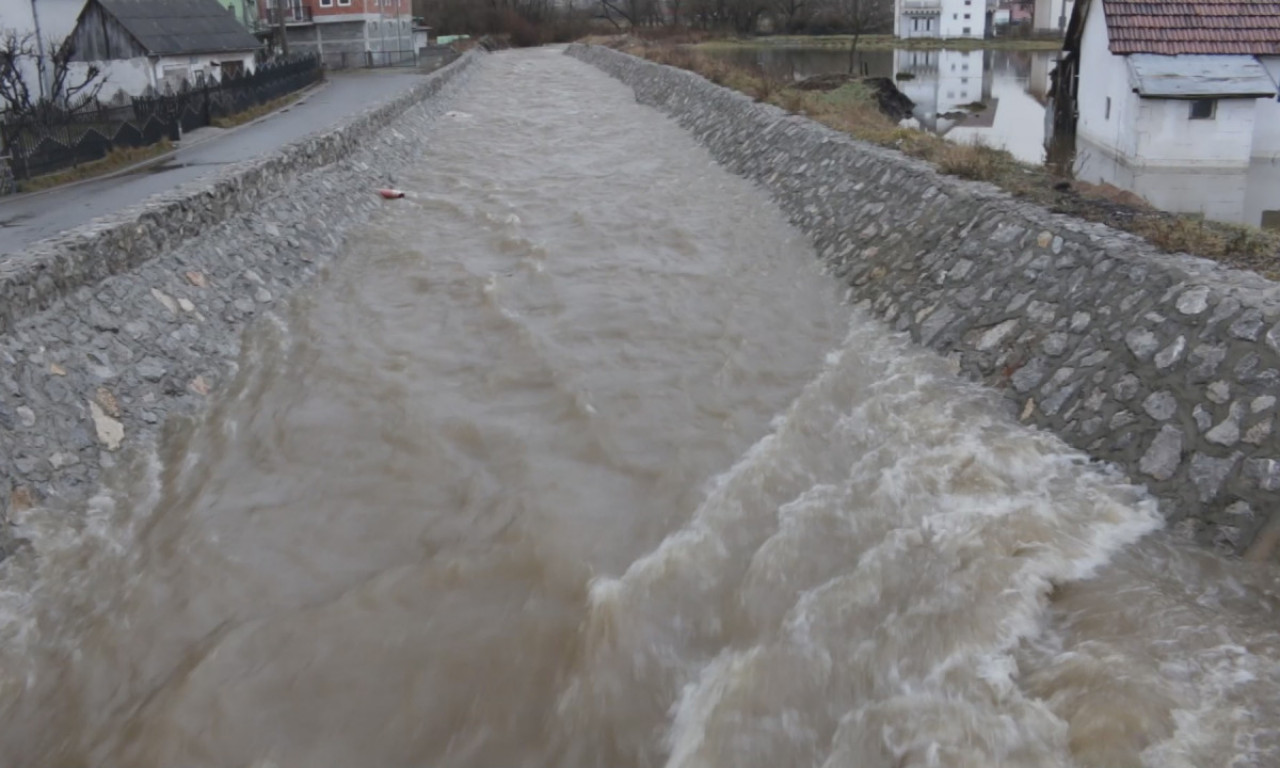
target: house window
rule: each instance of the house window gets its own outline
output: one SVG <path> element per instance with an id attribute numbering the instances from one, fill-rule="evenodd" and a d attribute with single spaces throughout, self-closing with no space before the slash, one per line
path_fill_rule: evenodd
<path id="1" fill-rule="evenodd" d="M 964 27 L 962 31 L 962 33 L 966 35 L 970 34 L 972 28 L 968 27 Z"/>
<path id="2" fill-rule="evenodd" d="M 953 14 L 953 20 L 958 20 L 959 17 L 958 14 Z"/>
<path id="3" fill-rule="evenodd" d="M 1212 99 L 1196 99 L 1191 102 L 1190 107 L 1189 119 L 1204 119 L 1209 120 L 1214 119 L 1216 108 L 1216 100 Z"/>
<path id="4" fill-rule="evenodd" d="M 971 18 L 971 14 L 967 13 L 963 15 L 965 20 L 969 20 Z"/>
<path id="5" fill-rule="evenodd" d="M 962 78 L 961 79 L 961 84 L 963 85 L 967 85 L 968 81 L 968 77 L 964 77 Z"/>
<path id="6" fill-rule="evenodd" d="M 1109 120 L 1111 112 L 1111 98 L 1107 96 L 1105 103 L 1105 112 L 1104 119 Z"/>
<path id="7" fill-rule="evenodd" d="M 326 8 L 333 6 L 333 0 L 319 0 L 319 6 Z"/>
<path id="8" fill-rule="evenodd" d="M 919 18 L 915 18 L 914 20 L 913 18 L 913 30 L 915 31 L 919 31 Z"/>

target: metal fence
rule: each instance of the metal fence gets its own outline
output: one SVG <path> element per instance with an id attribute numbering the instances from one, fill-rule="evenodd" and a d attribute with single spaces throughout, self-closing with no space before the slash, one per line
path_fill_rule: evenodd
<path id="1" fill-rule="evenodd" d="M 132 98 L 128 104 L 113 106 L 89 100 L 63 107 L 43 105 L 31 113 L 7 116 L 0 124 L 0 154 L 7 154 L 13 177 L 24 180 L 101 159 L 114 149 L 149 146 L 167 138 L 177 141 L 183 132 L 210 124 L 213 120 L 234 115 L 293 92 L 321 79 L 324 73 L 318 56 L 303 56 L 260 64 L 253 73 L 193 87 L 186 83 L 175 93 Z"/>

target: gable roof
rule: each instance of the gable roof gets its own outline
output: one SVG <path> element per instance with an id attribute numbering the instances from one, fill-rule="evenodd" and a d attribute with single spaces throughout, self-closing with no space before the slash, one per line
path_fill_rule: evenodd
<path id="1" fill-rule="evenodd" d="M 216 0 L 90 0 L 82 16 L 95 1 L 111 17 L 115 19 L 149 55 L 178 55 L 255 50 L 260 47 L 258 40 L 224 7 Z"/>
<path id="2" fill-rule="evenodd" d="M 1280 55 L 1280 0 L 1102 0 L 1111 53 L 1119 55 L 1141 53 L 1173 55 L 1186 54 L 1219 54 Z"/>

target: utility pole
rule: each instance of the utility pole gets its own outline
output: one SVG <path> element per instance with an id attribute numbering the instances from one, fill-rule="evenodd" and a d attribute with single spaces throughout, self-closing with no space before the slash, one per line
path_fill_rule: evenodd
<path id="1" fill-rule="evenodd" d="M 46 89 L 46 70 L 44 41 L 40 26 L 37 7 L 37 0 L 31 0 L 31 7 L 37 47 L 38 90 L 41 102 L 47 98 Z"/>
<path id="2" fill-rule="evenodd" d="M 279 37 L 282 55 L 287 57 L 289 53 L 288 44 L 285 27 L 285 4 L 286 0 L 276 0 L 277 16 L 277 33 Z"/>

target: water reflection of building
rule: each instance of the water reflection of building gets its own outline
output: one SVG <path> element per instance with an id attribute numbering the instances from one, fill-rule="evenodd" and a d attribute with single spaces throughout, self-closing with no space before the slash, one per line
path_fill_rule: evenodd
<path id="1" fill-rule="evenodd" d="M 992 74 L 987 64 L 988 53 L 981 50 L 969 51 L 945 50 L 926 51 L 912 50 L 895 51 L 895 77 L 901 91 L 916 103 L 916 116 L 923 126 L 933 131 L 943 133 L 966 119 L 983 120 L 973 113 L 989 111 L 994 114 L 995 106 L 988 103 L 991 99 Z"/>
<path id="2" fill-rule="evenodd" d="M 1079 179 L 1093 183 L 1107 183 L 1133 192 L 1161 211 L 1200 215 L 1210 220 L 1280 228 L 1280 161 L 1253 160 L 1247 167 L 1222 169 L 1183 167 L 1136 167 L 1122 162 L 1109 152 L 1077 136 L 1075 175 Z"/>

